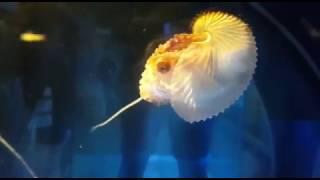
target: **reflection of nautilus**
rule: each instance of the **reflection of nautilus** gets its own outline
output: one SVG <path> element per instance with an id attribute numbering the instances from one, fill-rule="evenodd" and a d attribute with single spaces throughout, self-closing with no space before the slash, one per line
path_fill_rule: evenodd
<path id="1" fill-rule="evenodd" d="M 98 125 L 93 128 L 101 127 L 114 118 L 126 109 L 143 100 L 159 105 L 164 104 L 170 104 L 178 115 L 187 122 L 197 122 L 217 115 L 233 104 L 242 94 L 249 84 L 255 70 L 257 60 L 257 56 L 255 40 L 251 30 L 246 23 L 234 16 L 223 12 L 206 12 L 198 16 L 192 23 L 192 34 L 177 34 L 166 42 L 160 45 L 148 59 L 140 82 L 140 98 L 132 102 L 102 124 Z"/>

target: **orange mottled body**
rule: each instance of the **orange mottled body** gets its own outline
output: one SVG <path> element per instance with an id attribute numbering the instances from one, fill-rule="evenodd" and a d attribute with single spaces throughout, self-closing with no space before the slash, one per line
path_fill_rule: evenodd
<path id="1" fill-rule="evenodd" d="M 188 34 L 178 34 L 173 37 L 174 38 L 169 39 L 166 43 L 167 47 L 166 46 L 165 51 L 169 52 L 176 51 L 183 49 L 189 46 L 189 45 L 192 41 L 192 35 Z"/>
<path id="2" fill-rule="evenodd" d="M 208 37 L 204 34 L 192 34 L 180 33 L 182 34 L 177 34 L 175 35 L 163 44 L 159 45 L 159 47 L 155 50 L 154 54 L 150 57 L 148 61 L 150 66 L 154 67 L 152 69 L 157 71 L 163 74 L 165 73 L 169 73 L 171 68 L 174 67 L 178 60 L 180 53 L 181 55 L 181 50 L 186 49 L 191 43 L 204 41 Z"/>
<path id="3" fill-rule="evenodd" d="M 206 40 L 207 36 L 206 37 L 205 33 L 199 34 L 192 34 L 180 33 L 182 34 L 177 34 L 172 38 L 167 41 L 164 46 L 165 47 L 164 50 L 166 52 L 172 52 L 182 50 L 188 47 L 191 43 L 196 42 L 200 42 Z"/>

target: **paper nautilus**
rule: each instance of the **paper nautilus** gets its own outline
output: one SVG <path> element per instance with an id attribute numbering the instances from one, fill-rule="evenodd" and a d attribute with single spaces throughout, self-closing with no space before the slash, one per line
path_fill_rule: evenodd
<path id="1" fill-rule="evenodd" d="M 177 114 L 184 120 L 191 123 L 207 119 L 216 116 L 230 106 L 241 96 L 248 86 L 253 76 L 256 67 L 257 57 L 257 50 L 254 36 L 249 26 L 239 18 L 230 14 L 218 11 L 219 12 L 206 12 L 199 15 L 193 21 L 191 33 L 176 34 L 164 44 L 160 44 L 153 54 L 148 58 L 139 83 L 140 97 L 121 109 L 106 121 L 94 127 L 93 130 L 106 124 L 128 108 L 143 100 L 159 105 L 170 104 Z"/>

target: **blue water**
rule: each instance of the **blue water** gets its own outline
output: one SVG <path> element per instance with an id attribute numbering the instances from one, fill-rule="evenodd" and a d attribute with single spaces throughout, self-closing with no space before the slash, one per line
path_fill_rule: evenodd
<path id="1" fill-rule="evenodd" d="M 211 134 L 212 138 L 210 152 L 204 160 L 207 164 L 208 177 L 259 177 L 274 176 L 275 162 L 274 144 L 271 133 L 271 126 L 265 117 L 254 122 L 237 118 L 242 112 L 244 104 L 244 97 L 241 97 L 238 101 L 219 118 L 214 120 L 214 125 Z M 53 146 L 34 144 L 35 129 L 33 124 L 37 122 L 37 126 L 44 127 L 50 125 L 50 89 L 46 89 L 45 98 L 38 105 L 29 126 L 29 139 L 23 149 L 22 153 L 27 160 L 39 175 L 47 177 L 61 177 L 60 166 L 62 153 L 66 142 Z M 100 144 L 99 140 L 103 139 L 103 142 L 108 144 L 109 152 L 93 154 L 82 152 L 81 149 L 85 148 L 80 145 L 77 151 L 73 155 L 71 171 L 71 177 L 118 177 L 121 160 L 121 154 L 119 150 L 119 128 L 116 123 L 112 128 L 115 128 L 104 137 L 97 139 L 92 139 L 96 145 Z M 163 118 L 170 116 L 171 109 L 167 107 L 152 109 L 148 117 L 160 128 L 159 133 L 149 135 L 153 137 L 154 148 L 147 162 L 144 172 L 144 177 L 179 177 L 179 168 L 170 146 L 170 139 L 167 126 L 170 121 Z M 302 122 L 292 123 L 294 133 L 293 134 L 297 138 L 294 146 L 285 140 L 286 137 L 292 134 L 288 132 L 288 123 L 279 122 L 272 124 L 283 134 L 276 134 L 279 139 L 284 138 L 283 144 L 285 153 L 297 158 L 302 155 L 304 159 L 309 159 L 314 157 L 318 157 L 317 151 L 310 154 L 310 149 L 318 149 L 317 136 L 312 129 L 317 123 L 313 122 Z M 306 163 L 312 169 L 305 169 L 305 171 L 311 170 L 314 176 L 320 176 L 317 174 L 319 165 L 314 161 L 314 165 L 301 161 L 298 163 Z M 15 168 L 16 176 L 28 176 L 19 163 L 15 162 Z M 45 116 L 40 112 L 49 112 Z M 297 171 L 302 171 L 302 169 L 297 169 Z"/>

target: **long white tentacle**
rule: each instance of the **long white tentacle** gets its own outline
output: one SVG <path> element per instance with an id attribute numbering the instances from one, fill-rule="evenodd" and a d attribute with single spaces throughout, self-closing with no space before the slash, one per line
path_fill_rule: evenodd
<path id="1" fill-rule="evenodd" d="M 108 123 L 114 119 L 122 113 L 127 110 L 131 107 L 137 104 L 143 100 L 142 97 L 139 97 L 139 98 L 130 103 L 122 108 L 117 112 L 105 121 L 102 123 L 95 126 L 91 128 L 91 132 L 95 131 L 96 129 L 106 125 Z"/>

